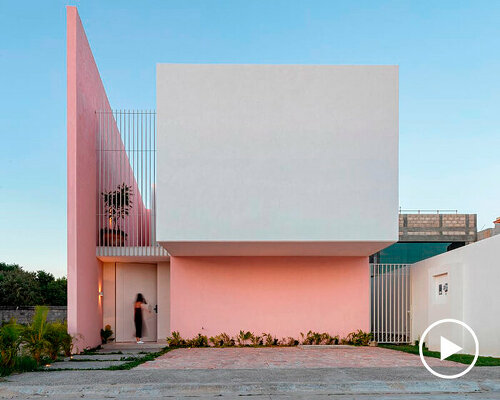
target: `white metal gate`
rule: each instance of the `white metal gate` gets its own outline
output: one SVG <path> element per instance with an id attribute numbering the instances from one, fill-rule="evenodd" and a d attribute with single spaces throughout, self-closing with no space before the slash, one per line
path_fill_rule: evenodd
<path id="1" fill-rule="evenodd" d="M 410 268 L 411 264 L 370 264 L 371 276 L 371 331 L 373 335 L 373 340 L 380 343 L 407 343 L 411 342 L 410 333 L 411 318 L 410 311 Z"/>

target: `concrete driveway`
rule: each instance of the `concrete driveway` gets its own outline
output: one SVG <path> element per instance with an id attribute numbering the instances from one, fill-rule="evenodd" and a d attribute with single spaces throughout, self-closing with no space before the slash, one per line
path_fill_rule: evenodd
<path id="1" fill-rule="evenodd" d="M 402 367 L 421 367 L 422 365 L 419 357 L 411 354 L 377 347 L 329 346 L 298 346 L 300 347 L 247 348 L 190 348 L 174 350 L 150 362 L 140 365 L 137 369 L 256 369 L 279 368 L 373 368 Z M 465 365 L 449 361 L 441 361 L 435 358 L 425 358 L 431 367 L 456 367 L 465 369 Z"/>
<path id="2" fill-rule="evenodd" d="M 253 399 L 322 399 L 326 398 L 359 399 L 500 399 L 500 367 L 477 367 L 464 377 L 456 380 L 437 379 L 421 366 L 418 356 L 379 348 L 332 349 L 324 348 L 267 348 L 263 349 L 243 348 L 221 349 L 179 349 L 129 371 L 84 370 L 76 371 L 55 371 L 31 373 L 10 376 L 0 381 L 0 398 L 33 399 L 47 398 L 54 399 L 108 399 L 112 398 L 127 399 L 138 398 L 157 399 L 166 397 L 207 399 L 213 397 L 230 399 L 248 395 Z M 441 372 L 451 374 L 463 370 L 466 366 L 448 362 L 439 367 Z M 433 364 L 441 361 L 431 358 Z"/>

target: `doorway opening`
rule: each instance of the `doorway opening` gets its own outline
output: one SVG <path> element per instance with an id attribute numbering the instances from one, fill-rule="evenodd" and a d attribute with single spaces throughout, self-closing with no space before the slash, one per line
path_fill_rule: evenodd
<path id="1" fill-rule="evenodd" d="M 145 342 L 157 342 L 157 264 L 123 263 L 116 263 L 116 342 L 135 342 L 134 305 L 138 293 L 142 293 L 147 303 L 144 308 L 143 317 L 143 335 L 142 340 Z"/>

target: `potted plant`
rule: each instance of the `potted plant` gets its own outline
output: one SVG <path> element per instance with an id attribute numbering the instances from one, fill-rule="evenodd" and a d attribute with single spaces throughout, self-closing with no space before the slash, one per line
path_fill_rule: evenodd
<path id="1" fill-rule="evenodd" d="M 112 336 L 113 332 L 110 325 L 109 324 L 105 326 L 105 329 L 101 329 L 101 333 L 100 331 L 101 336 L 102 344 L 106 344 L 110 338 Z"/>
<path id="2" fill-rule="evenodd" d="M 101 228 L 100 233 L 100 244 L 106 246 L 124 246 L 127 235 L 121 228 L 121 223 L 129 213 L 132 208 L 132 198 L 133 196 L 132 187 L 124 183 L 117 186 L 117 189 L 101 193 L 107 217 L 108 227 Z"/>

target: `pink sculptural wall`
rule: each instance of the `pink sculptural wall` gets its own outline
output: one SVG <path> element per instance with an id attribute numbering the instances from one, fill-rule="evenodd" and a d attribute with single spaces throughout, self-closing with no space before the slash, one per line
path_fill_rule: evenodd
<path id="1" fill-rule="evenodd" d="M 97 183 L 96 135 L 98 124 L 96 111 L 112 112 L 83 27 L 76 8 L 69 6 L 67 11 L 67 235 L 68 303 L 68 329 L 77 339 L 75 351 L 100 344 L 100 330 L 102 326 L 102 305 L 99 293 L 102 289 L 102 264 L 96 257 L 97 229 L 97 206 L 100 196 Z M 124 182 L 133 186 L 135 206 L 145 217 L 138 220 L 141 225 L 139 229 L 150 232 L 146 225 L 150 219 L 145 209 L 133 175 L 129 170 L 122 176 L 116 176 L 112 184 Z M 111 175 L 115 174 L 116 160 L 112 154 L 106 161 L 105 167 Z M 128 229 L 138 231 L 133 222 L 128 225 Z M 117 146 L 124 146 L 120 141 L 116 140 Z M 118 129 L 113 132 L 118 136 Z"/>
<path id="2" fill-rule="evenodd" d="M 370 279 L 368 257 L 171 257 L 171 330 L 180 332 L 183 337 L 190 337 L 201 333 L 209 336 L 224 332 L 234 336 L 241 330 L 249 330 L 257 334 L 270 333 L 280 338 L 291 336 L 296 338 L 310 330 L 344 336 L 358 328 L 369 332 L 370 300 Z"/>

